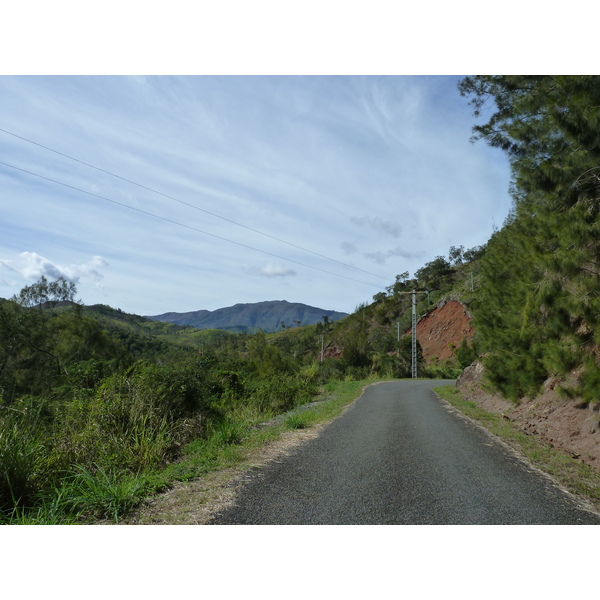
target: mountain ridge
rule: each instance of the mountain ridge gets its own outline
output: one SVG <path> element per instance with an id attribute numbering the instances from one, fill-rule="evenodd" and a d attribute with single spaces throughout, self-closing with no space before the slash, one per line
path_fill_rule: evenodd
<path id="1" fill-rule="evenodd" d="M 330 321 L 336 321 L 348 316 L 348 313 L 323 309 L 301 303 L 294 303 L 283 300 L 273 300 L 254 303 L 238 303 L 232 306 L 220 308 L 213 311 L 205 310 L 191 311 L 182 313 L 171 312 L 145 317 L 151 320 L 190 326 L 200 329 L 220 329 L 239 332 L 245 331 L 252 332 L 261 329 L 266 332 L 273 332 L 280 329 L 301 325 L 311 325 L 322 321 L 325 316 Z"/>

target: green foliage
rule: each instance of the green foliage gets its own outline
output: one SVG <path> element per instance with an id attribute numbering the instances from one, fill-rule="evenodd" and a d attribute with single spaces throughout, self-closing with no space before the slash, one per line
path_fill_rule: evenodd
<path id="1" fill-rule="evenodd" d="M 481 76 L 466 78 L 460 85 L 461 93 L 470 97 L 476 116 L 481 116 L 488 100 L 496 104 L 487 122 L 474 127 L 475 136 L 507 152 L 512 166 L 514 208 L 502 229 L 493 235 L 481 263 L 481 288 L 475 322 L 485 356 L 484 362 L 493 385 L 511 398 L 536 394 L 545 378 L 565 374 L 584 362 L 586 375 L 582 379 L 580 393 L 587 397 L 600 396 L 597 355 L 598 340 L 594 339 L 600 312 L 600 180 L 600 78 L 596 76 Z"/>
<path id="2" fill-rule="evenodd" d="M 284 372 L 288 372 L 292 370 L 292 366 L 288 359 L 284 358 L 281 352 L 277 346 L 267 343 L 265 333 L 261 331 L 250 338 L 247 344 L 248 355 L 253 364 L 257 374 L 261 377 L 269 377 L 276 373 Z"/>
<path id="3" fill-rule="evenodd" d="M 440 363 L 438 364 L 427 365 L 424 371 L 424 375 L 429 378 L 434 379 L 455 379 L 461 374 L 461 369 L 458 368 L 448 363 Z"/>
<path id="4" fill-rule="evenodd" d="M 6 416 L 0 419 L 0 511 L 5 510 L 9 507 L 26 505 L 31 502 L 44 477 L 44 463 L 46 459 L 45 447 L 41 433 L 37 427 L 23 428 L 19 427 L 19 421 Z"/>
<path id="5" fill-rule="evenodd" d="M 318 388 L 315 382 L 285 374 L 278 374 L 267 378 L 255 379 L 248 385 L 249 397 L 244 401 L 254 405 L 265 417 L 285 412 L 309 401 L 316 393 Z"/>
<path id="6" fill-rule="evenodd" d="M 415 272 L 415 276 L 419 289 L 437 290 L 446 286 L 450 283 L 454 272 L 449 261 L 441 256 L 437 256 L 434 260 L 429 262 L 423 267 Z M 454 247 L 451 247 L 451 254 L 455 251 Z M 456 255 L 451 258 L 456 262 Z"/>
<path id="7" fill-rule="evenodd" d="M 476 348 L 475 344 L 470 344 L 465 337 L 459 346 L 454 351 L 454 356 L 455 356 L 458 368 L 462 370 L 470 365 L 478 358 L 479 354 Z"/>
<path id="8" fill-rule="evenodd" d="M 254 426 L 282 413 L 292 411 L 312 400 L 324 383 L 333 380 L 355 382 L 371 376 L 400 377 L 410 374 L 410 337 L 397 344 L 396 319 L 400 318 L 403 332 L 410 323 L 410 297 L 400 292 L 417 284 L 404 272 L 376 305 L 362 305 L 357 313 L 334 323 L 325 318 L 315 326 L 289 327 L 268 335 L 261 331 L 253 335 L 197 331 L 192 328 L 155 322 L 103 306 L 83 307 L 72 302 L 76 289 L 66 282 L 50 283 L 43 280 L 29 287 L 11 301 L 0 301 L 0 517 L 3 522 L 26 523 L 79 522 L 90 519 L 119 519 L 157 485 L 154 473 L 164 471 L 166 478 L 187 479 L 237 460 L 238 446 L 251 436 Z M 312 422 L 314 410 L 290 415 L 284 427 L 301 428 Z M 329 352 L 343 357 L 320 360 L 321 338 Z M 425 297 L 418 305 L 421 313 L 428 309 Z"/>
<path id="9" fill-rule="evenodd" d="M 62 277 L 50 283 L 43 275 L 39 281 L 29 286 L 24 287 L 19 294 L 12 299 L 22 306 L 28 308 L 36 307 L 40 309 L 48 308 L 48 305 L 53 306 L 60 302 L 73 302 L 76 294 L 76 285 Z"/>
<path id="10" fill-rule="evenodd" d="M 80 466 L 75 466 L 72 474 L 65 481 L 66 494 L 63 500 L 65 512 L 101 519 L 111 519 L 116 522 L 139 504 L 147 494 L 147 484 L 145 480 L 115 471 L 107 471 L 99 466 L 89 470 Z"/>
<path id="11" fill-rule="evenodd" d="M 115 363 L 126 362 L 126 351 L 117 341 L 109 337 L 94 320 L 84 317 L 78 307 L 70 307 L 66 312 L 47 308 L 40 310 L 36 308 L 27 309 L 14 302 L 0 303 L 0 338 L 4 342 L 0 346 L 0 391 L 5 402 L 9 403 L 23 394 L 46 395 L 52 389 L 69 381 L 69 371 L 75 369 L 77 363 L 92 360 L 109 360 Z"/>
<path id="12" fill-rule="evenodd" d="M 210 333 L 197 345 L 189 329 L 152 322 L 105 307 L 84 308 L 65 301 L 75 293 L 74 286 L 43 280 L 23 290 L 16 300 L 0 302 L 0 516 L 5 523 L 71 522 L 81 518 L 120 518 L 154 487 L 148 479 L 155 470 L 174 464 L 189 444 L 196 443 L 195 474 L 225 458 L 225 447 L 232 459 L 235 448 L 248 434 L 249 426 L 308 402 L 317 392 L 320 379 L 319 365 L 304 358 L 314 344 L 315 327 L 282 331 L 277 345 L 260 332 L 254 336 Z M 321 326 L 326 333 L 330 326 L 326 318 Z"/>
<path id="13" fill-rule="evenodd" d="M 225 446 L 234 445 L 240 443 L 247 433 L 247 428 L 243 423 L 227 418 L 227 419 L 215 422 L 211 425 L 209 433 L 211 441 L 219 446 Z"/>

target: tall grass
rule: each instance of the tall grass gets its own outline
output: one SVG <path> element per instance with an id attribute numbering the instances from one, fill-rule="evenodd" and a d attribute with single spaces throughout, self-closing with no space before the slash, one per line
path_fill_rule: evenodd
<path id="1" fill-rule="evenodd" d="M 23 506 L 31 502 L 45 476 L 46 451 L 41 433 L 37 427 L 20 429 L 17 423 L 13 423 L 2 420 L 0 424 L 0 508 Z"/>
<path id="2" fill-rule="evenodd" d="M 116 522 L 141 502 L 148 491 L 148 484 L 146 480 L 119 471 L 111 472 L 99 467 L 92 471 L 81 466 L 77 466 L 70 477 L 66 480 L 63 491 L 64 503 L 69 513 L 102 519 L 111 519 Z"/>

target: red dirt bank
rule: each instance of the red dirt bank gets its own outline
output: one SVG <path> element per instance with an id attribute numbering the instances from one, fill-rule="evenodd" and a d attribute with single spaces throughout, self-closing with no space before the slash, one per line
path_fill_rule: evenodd
<path id="1" fill-rule="evenodd" d="M 550 445 L 559 448 L 600 471 L 600 416 L 598 404 L 583 405 L 580 401 L 560 398 L 556 391 L 557 379 L 550 379 L 545 382 L 541 394 L 533 399 L 523 398 L 516 405 L 498 395 L 489 392 L 484 389 L 484 369 L 480 362 L 475 362 L 463 372 L 457 382 L 462 397 L 477 404 L 489 412 L 500 414 L 509 419 L 527 434 L 537 436 Z M 576 379 L 579 374 L 573 373 L 571 378 Z"/>
<path id="2" fill-rule="evenodd" d="M 463 305 L 459 301 L 451 300 L 433 309 L 417 322 L 417 339 L 422 348 L 423 356 L 426 362 L 431 362 L 436 359 L 443 362 L 453 356 L 453 347 L 458 347 L 463 339 L 472 340 L 475 335 L 475 331 L 471 325 L 471 319 Z"/>

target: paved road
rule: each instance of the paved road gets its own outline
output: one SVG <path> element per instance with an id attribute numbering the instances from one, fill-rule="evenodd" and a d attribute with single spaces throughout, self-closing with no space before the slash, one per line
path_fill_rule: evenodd
<path id="1" fill-rule="evenodd" d="M 359 400 L 342 416 L 325 428 L 319 437 L 297 448 L 291 455 L 255 471 L 241 491 L 236 505 L 217 516 L 211 524 L 600 524 L 600 517 L 577 507 L 572 498 L 553 485 L 551 481 L 529 467 L 478 427 L 449 411 L 430 388 L 450 382 L 418 381 L 385 382 L 370 386 Z"/>

